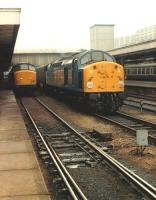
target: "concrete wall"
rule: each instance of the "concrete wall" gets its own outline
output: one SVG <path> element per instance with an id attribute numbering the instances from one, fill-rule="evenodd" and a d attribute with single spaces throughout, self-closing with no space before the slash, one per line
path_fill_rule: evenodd
<path id="1" fill-rule="evenodd" d="M 16 53 L 13 55 L 12 62 L 13 64 L 22 62 L 26 62 L 39 66 L 45 65 L 62 57 L 68 56 L 72 54 L 70 53 Z"/>
<path id="2" fill-rule="evenodd" d="M 95 25 L 91 27 L 90 28 L 90 48 L 92 49 L 103 50 L 105 51 L 110 50 L 114 48 L 114 25 L 102 25 L 96 24 L 98 25 Z"/>

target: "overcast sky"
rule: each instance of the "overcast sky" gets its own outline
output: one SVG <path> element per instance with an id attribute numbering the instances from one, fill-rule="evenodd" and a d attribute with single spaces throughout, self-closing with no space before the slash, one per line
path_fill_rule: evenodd
<path id="1" fill-rule="evenodd" d="M 0 0 L 0 7 L 17 7 L 21 8 L 21 23 L 16 43 L 15 49 L 72 49 L 89 48 L 90 38 L 89 29 L 92 25 L 97 24 L 115 24 L 115 37 L 116 37 L 134 34 L 137 29 L 156 24 L 156 0 L 147 0 L 149 1 L 141 0 Z"/>

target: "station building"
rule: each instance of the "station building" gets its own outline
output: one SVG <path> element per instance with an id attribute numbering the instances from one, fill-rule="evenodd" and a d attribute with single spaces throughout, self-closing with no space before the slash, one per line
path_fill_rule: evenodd
<path id="1" fill-rule="evenodd" d="M 91 27 L 90 28 L 90 47 L 91 49 L 102 50 L 106 51 L 110 50 L 114 48 L 114 25 L 112 24 L 96 24 Z"/>

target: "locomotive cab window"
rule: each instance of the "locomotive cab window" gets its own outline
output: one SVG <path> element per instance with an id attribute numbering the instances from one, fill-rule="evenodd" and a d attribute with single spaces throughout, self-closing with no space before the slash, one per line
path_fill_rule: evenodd
<path id="1" fill-rule="evenodd" d="M 35 71 L 35 67 L 31 65 L 29 65 L 29 70 L 34 71 Z"/>
<path id="2" fill-rule="evenodd" d="M 19 64 L 14 66 L 14 71 L 25 70 L 35 71 L 36 69 L 34 68 L 36 67 L 27 63 L 24 64 Z"/>
<path id="3" fill-rule="evenodd" d="M 14 67 L 14 71 L 24 70 L 28 70 L 28 64 L 21 64 L 19 65 L 15 65 Z"/>
<path id="4" fill-rule="evenodd" d="M 96 52 L 92 52 L 92 60 L 95 61 L 104 61 L 102 60 L 106 61 L 110 61 L 114 62 L 115 61 L 114 58 L 105 52 L 104 53 L 100 51 L 94 51 Z"/>
<path id="5" fill-rule="evenodd" d="M 81 64 L 83 65 L 89 63 L 91 60 L 91 54 L 89 53 L 85 54 L 81 59 Z"/>
<path id="6" fill-rule="evenodd" d="M 83 65 L 96 62 L 99 61 L 108 61 L 115 62 L 115 59 L 110 55 L 105 52 L 101 51 L 91 51 L 91 52 L 86 54 L 82 56 L 81 60 L 80 64 L 81 62 L 81 65 Z"/>
<path id="7" fill-rule="evenodd" d="M 47 71 L 52 71 L 52 65 L 50 63 L 47 67 Z"/>
<path id="8" fill-rule="evenodd" d="M 115 62 L 115 59 L 111 56 L 105 53 L 104 56 L 104 60 L 107 61 Z"/>
<path id="9" fill-rule="evenodd" d="M 92 60 L 95 61 L 100 61 L 104 60 L 104 56 L 103 52 L 97 52 L 99 51 L 95 52 L 92 52 Z"/>

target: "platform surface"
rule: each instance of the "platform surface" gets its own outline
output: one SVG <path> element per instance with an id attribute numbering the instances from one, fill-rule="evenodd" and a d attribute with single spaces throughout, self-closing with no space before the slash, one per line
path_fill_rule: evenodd
<path id="1" fill-rule="evenodd" d="M 151 88 L 149 89 L 153 88 L 156 88 L 156 86 L 155 82 L 149 81 L 142 81 L 130 80 L 126 80 L 125 82 L 125 86 L 136 87 Z"/>
<path id="2" fill-rule="evenodd" d="M 47 189 L 35 154 L 28 134 L 21 114 L 15 98 L 14 93 L 10 90 L 0 90 L 0 200 L 51 200 Z"/>

